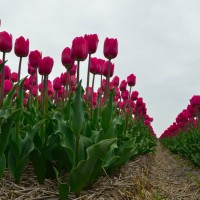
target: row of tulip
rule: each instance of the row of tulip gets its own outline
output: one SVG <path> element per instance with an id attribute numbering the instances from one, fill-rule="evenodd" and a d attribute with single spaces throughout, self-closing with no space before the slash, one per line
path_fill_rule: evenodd
<path id="1" fill-rule="evenodd" d="M 156 144 L 156 140 L 151 123 L 153 119 L 147 115 L 146 105 L 136 91 L 131 91 L 136 82 L 136 78 L 134 74 L 130 74 L 127 79 L 120 82 L 118 75 L 110 80 L 114 73 L 114 64 L 110 61 L 118 55 L 118 43 L 117 39 L 107 38 L 104 43 L 104 55 L 108 61 L 90 56 L 96 52 L 99 40 L 97 34 L 89 35 L 82 37 L 77 37 L 73 40 L 71 48 L 65 47 L 61 55 L 61 62 L 65 68 L 65 71 L 51 82 L 48 78 L 54 64 L 53 58 L 48 56 L 42 58 L 42 54 L 37 50 L 29 51 L 29 40 L 22 37 L 16 39 L 14 47 L 15 54 L 20 58 L 18 72 L 11 72 L 10 68 L 6 65 L 6 54 L 12 51 L 12 35 L 4 31 L 0 33 L 0 51 L 4 54 L 0 66 L 0 89 L 1 93 L 0 108 L 0 177 L 4 176 L 4 171 L 7 166 L 16 182 L 20 182 L 21 177 L 28 162 L 30 162 L 34 169 L 39 183 L 43 183 L 46 178 L 52 177 L 57 178 L 59 185 L 60 199 L 66 199 L 68 191 L 72 191 L 78 196 L 81 191 L 84 187 L 92 185 L 98 178 L 106 170 L 108 174 L 113 172 L 123 164 L 137 155 L 152 151 Z M 80 62 L 84 61 L 88 56 L 88 70 L 87 83 L 85 91 L 82 86 L 79 74 Z M 22 61 L 22 57 L 28 57 L 28 69 L 29 77 L 20 78 Z M 64 170 L 67 173 L 68 179 L 67 183 L 62 183 L 59 178 L 59 173 Z M 94 90 L 95 76 L 100 74 L 101 78 L 100 85 L 96 93 Z M 92 84 L 90 87 L 90 75 L 93 75 Z M 41 82 L 39 85 L 38 78 L 41 74 Z"/>
<path id="2" fill-rule="evenodd" d="M 199 140 L 200 134 L 200 96 L 198 95 L 194 95 L 190 100 L 190 104 L 176 117 L 176 121 L 166 130 L 164 132 L 161 136 L 160 139 L 161 143 L 163 144 L 173 152 L 181 155 L 186 157 L 192 161 L 199 166 L 200 166 L 200 144 Z"/>

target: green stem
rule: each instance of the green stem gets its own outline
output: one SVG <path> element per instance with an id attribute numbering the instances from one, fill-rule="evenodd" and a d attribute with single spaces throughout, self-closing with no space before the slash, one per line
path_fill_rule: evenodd
<path id="1" fill-rule="evenodd" d="M 80 65 L 80 61 L 77 61 L 77 85 L 78 87 L 79 79 L 79 73 L 80 69 L 79 71 Z"/>
<path id="2" fill-rule="evenodd" d="M 91 54 L 89 54 L 88 66 L 87 79 L 86 93 L 86 105 L 88 102 L 88 91 L 90 76 L 90 66 Z"/>
<path id="3" fill-rule="evenodd" d="M 67 69 L 66 74 L 66 87 L 65 98 L 65 102 L 67 102 L 68 96 L 68 89 L 69 85 L 68 76 L 69 73 Z"/>
<path id="4" fill-rule="evenodd" d="M 0 90 L 0 107 L 1 109 L 3 105 L 4 93 L 4 67 L 3 67 L 0 73 L 1 73 L 1 77 Z M 5 62 L 5 52 L 3 52 L 2 62 Z"/>
<path id="5" fill-rule="evenodd" d="M 95 78 L 95 74 L 93 74 L 92 85 L 92 92 L 91 105 L 91 117 L 92 119 L 93 109 L 93 96 L 94 86 Z"/>
<path id="6" fill-rule="evenodd" d="M 106 86 L 105 97 L 105 101 L 109 100 L 108 99 L 110 88 L 110 64 L 111 60 L 109 58 L 108 65 L 108 73 L 106 79 Z"/>
<path id="7" fill-rule="evenodd" d="M 80 142 L 80 135 L 79 133 L 76 137 L 76 153 L 75 157 L 76 165 L 76 167 L 79 161 L 79 156 Z"/>
<path id="8" fill-rule="evenodd" d="M 21 67 L 22 61 L 22 57 L 20 57 L 18 71 L 18 81 L 20 81 Z"/>

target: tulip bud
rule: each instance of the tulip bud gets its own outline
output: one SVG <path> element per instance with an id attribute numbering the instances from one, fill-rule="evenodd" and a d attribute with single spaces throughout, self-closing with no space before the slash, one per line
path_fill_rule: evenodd
<path id="1" fill-rule="evenodd" d="M 127 78 L 127 82 L 129 86 L 135 86 L 136 82 L 136 76 L 134 74 L 130 74 Z"/>
<path id="2" fill-rule="evenodd" d="M 77 67 L 74 63 L 73 67 L 69 70 L 70 75 L 72 76 L 76 74 Z"/>
<path id="3" fill-rule="evenodd" d="M 114 87 L 118 87 L 119 85 L 119 77 L 117 76 L 115 76 L 112 81 Z"/>
<path id="4" fill-rule="evenodd" d="M 12 49 L 12 35 L 7 33 L 8 32 L 2 31 L 4 32 L 0 32 L 0 51 L 3 52 L 10 52 Z"/>
<path id="5" fill-rule="evenodd" d="M 28 63 L 28 73 L 31 75 L 35 75 L 36 73 L 36 69 L 34 68 Z"/>
<path id="6" fill-rule="evenodd" d="M 120 84 L 120 91 L 122 91 L 126 90 L 127 84 L 126 80 L 122 80 Z"/>
<path id="7" fill-rule="evenodd" d="M 131 100 L 133 101 L 137 100 L 139 94 L 138 91 L 133 91 L 131 95 Z"/>
<path id="8" fill-rule="evenodd" d="M 18 73 L 14 72 L 12 73 L 11 74 L 11 78 L 12 82 L 17 82 L 18 80 Z"/>
<path id="9" fill-rule="evenodd" d="M 4 79 L 10 79 L 11 77 L 11 71 L 9 67 L 10 66 L 5 65 L 4 68 Z"/>
<path id="10" fill-rule="evenodd" d="M 118 43 L 117 39 L 109 38 L 111 39 L 107 38 L 106 38 L 104 42 L 104 56 L 108 59 L 112 59 L 116 57 L 118 53 Z"/>
<path id="11" fill-rule="evenodd" d="M 14 49 L 16 56 L 21 57 L 27 57 L 29 52 L 29 39 L 25 40 L 26 39 L 22 36 L 18 38 L 17 38 L 15 42 Z"/>
<path id="12" fill-rule="evenodd" d="M 109 61 L 106 61 L 103 66 L 102 73 L 106 78 L 108 75 L 108 69 Z M 110 62 L 110 77 L 112 77 L 114 73 L 114 64 Z"/>
<path id="13" fill-rule="evenodd" d="M 63 66 L 65 66 L 66 69 L 71 69 L 69 68 L 73 67 L 74 63 L 74 60 L 71 55 L 71 49 L 68 47 L 66 47 L 62 52 L 61 59 Z"/>
<path id="14" fill-rule="evenodd" d="M 4 93 L 7 94 L 12 90 L 13 85 L 11 81 L 7 79 L 4 81 Z"/>
<path id="15" fill-rule="evenodd" d="M 39 74 L 42 75 L 49 75 L 51 72 L 53 67 L 54 61 L 51 57 L 47 56 L 40 60 L 39 65 Z"/>
<path id="16" fill-rule="evenodd" d="M 71 55 L 74 60 L 79 61 L 83 61 L 87 58 L 88 52 L 88 44 L 87 40 L 86 40 L 82 37 L 77 37 L 73 40 L 71 50 Z"/>
<path id="17" fill-rule="evenodd" d="M 35 51 L 31 51 L 29 54 L 29 59 L 28 59 L 31 66 L 35 68 L 37 68 L 39 65 L 40 60 L 42 59 L 42 55 L 41 52 L 37 51 L 39 50 L 33 50 Z"/>
<path id="18" fill-rule="evenodd" d="M 97 34 L 91 34 L 89 35 L 85 34 L 84 39 L 86 39 L 88 43 L 88 53 L 90 54 L 94 54 L 96 52 L 98 44 L 99 41 L 98 36 Z"/>
<path id="19" fill-rule="evenodd" d="M 58 77 L 56 77 L 53 81 L 53 88 L 56 92 L 57 91 L 61 89 L 61 79 Z"/>

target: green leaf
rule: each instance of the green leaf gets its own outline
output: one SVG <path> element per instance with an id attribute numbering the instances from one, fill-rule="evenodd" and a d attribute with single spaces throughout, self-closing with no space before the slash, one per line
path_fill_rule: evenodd
<path id="1" fill-rule="evenodd" d="M 2 176 L 3 176 L 6 165 L 6 159 L 5 154 L 2 154 L 0 157 L 0 178 L 2 178 Z"/>
<path id="2" fill-rule="evenodd" d="M 15 122 L 18 123 L 20 122 L 22 114 L 23 109 L 24 93 L 23 87 L 24 83 L 25 79 L 26 81 L 27 75 L 26 77 L 21 80 L 20 79 L 18 90 L 16 101 L 16 109 L 21 109 L 21 113 L 20 111 L 19 113 L 15 118 Z"/>
<path id="3" fill-rule="evenodd" d="M 5 63 L 8 61 L 5 61 L 1 63 L 0 66 L 0 72 L 2 70 L 5 65 Z"/>
<path id="4" fill-rule="evenodd" d="M 34 167 L 38 182 L 41 184 L 44 182 L 46 174 L 46 168 L 45 161 L 42 154 L 39 149 L 34 149 L 31 153 L 30 158 L 32 162 L 33 166 Z"/>
<path id="5" fill-rule="evenodd" d="M 4 118 L 3 123 L 1 127 L 0 136 L 0 155 L 1 157 L 4 152 L 8 144 L 10 136 L 10 131 L 12 127 L 13 121 L 13 117 L 9 117 L 8 119 L 5 119 Z"/>
<path id="6" fill-rule="evenodd" d="M 10 106 L 11 106 L 14 95 L 16 91 L 17 86 L 18 88 L 18 84 L 19 83 L 15 84 L 11 91 L 9 92 L 6 98 L 4 98 L 3 104 L 3 108 Z"/>
<path id="7" fill-rule="evenodd" d="M 106 153 L 112 144 L 118 140 L 114 138 L 112 139 L 110 139 L 104 140 L 100 142 L 89 147 L 88 146 L 87 153 L 87 159 L 85 160 L 80 161 L 76 167 L 72 169 L 69 175 L 69 181 L 72 192 L 79 193 L 88 182 L 90 178 L 91 175 L 95 169 L 94 168 L 96 163 L 104 153 Z"/>
<path id="8" fill-rule="evenodd" d="M 19 148 L 20 155 L 19 153 L 19 157 L 16 153 L 15 150 L 16 148 L 17 150 L 19 141 L 12 141 L 12 145 L 10 145 L 10 147 L 8 155 L 8 167 L 11 173 L 15 179 L 16 182 L 19 183 L 25 167 L 27 163 L 29 156 L 31 152 L 34 148 L 34 144 L 32 140 L 27 136 L 22 140 L 21 150 L 21 152 Z M 17 139 L 20 140 L 20 137 Z"/>
<path id="9" fill-rule="evenodd" d="M 72 114 L 71 123 L 72 129 L 75 134 L 76 138 L 77 137 L 79 136 L 83 126 L 84 120 L 84 115 L 85 105 L 82 96 L 83 98 L 83 90 L 81 85 L 81 81 L 80 81 L 76 89 L 76 92 L 72 100 Z"/>
<path id="10" fill-rule="evenodd" d="M 106 105 L 103 107 L 101 115 L 101 126 L 105 132 L 106 131 L 108 130 L 110 126 L 112 121 L 113 107 L 113 98 L 114 92 L 112 91 L 109 95 L 109 99 Z"/>
<path id="11" fill-rule="evenodd" d="M 58 182 L 59 195 L 59 199 L 61 200 L 65 200 L 68 199 L 69 189 L 69 187 L 67 183 L 62 183 L 59 178 L 59 174 L 58 170 L 54 167 L 52 168 L 54 169 L 56 176 L 56 178 Z"/>
<path id="12" fill-rule="evenodd" d="M 63 120 L 62 116 L 59 112 L 55 112 L 52 118 L 57 121 L 58 127 L 56 131 L 58 134 L 59 132 L 64 136 L 61 139 L 61 147 L 65 148 L 66 155 L 69 159 L 71 163 L 72 166 L 76 165 L 75 164 L 75 136 L 71 129 L 67 126 L 65 121 Z"/>

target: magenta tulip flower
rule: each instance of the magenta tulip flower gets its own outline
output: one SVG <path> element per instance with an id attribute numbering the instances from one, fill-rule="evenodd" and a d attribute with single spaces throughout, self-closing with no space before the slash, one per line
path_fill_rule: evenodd
<path id="1" fill-rule="evenodd" d="M 116 39 L 110 38 L 106 38 L 104 42 L 104 56 L 108 59 L 110 60 L 111 59 L 115 58 L 117 56 L 118 52 L 118 40 Z"/>
<path id="2" fill-rule="evenodd" d="M 39 74 L 42 75 L 49 75 L 51 73 L 53 66 L 54 62 L 53 58 L 52 58 L 48 56 L 40 60 L 39 65 Z"/>
<path id="3" fill-rule="evenodd" d="M 71 49 L 68 47 L 67 47 L 62 51 L 61 60 L 61 61 L 64 67 L 68 70 L 73 67 L 74 63 L 74 59 L 72 57 L 71 53 Z"/>
<path id="4" fill-rule="evenodd" d="M 14 47 L 14 51 L 16 55 L 16 56 L 21 57 L 27 57 L 29 52 L 29 39 L 25 40 L 26 39 L 22 36 L 20 36 L 20 37 L 16 39 Z"/>
<path id="5" fill-rule="evenodd" d="M 6 31 L 2 31 L 4 32 L 0 32 L 0 51 L 6 53 L 7 51 L 7 53 L 11 51 L 12 49 L 12 35 L 7 33 Z"/>
<path id="6" fill-rule="evenodd" d="M 98 44 L 99 41 L 98 36 L 97 34 L 91 34 L 89 35 L 85 34 L 84 38 L 87 40 L 88 44 L 88 53 L 90 54 L 94 54 L 96 52 Z"/>
<path id="7" fill-rule="evenodd" d="M 35 51 L 31 51 L 29 54 L 28 60 L 31 66 L 35 68 L 38 68 L 40 60 L 42 59 L 42 53 L 37 50 L 33 50 Z"/>
<path id="8" fill-rule="evenodd" d="M 136 82 L 136 76 L 134 74 L 130 74 L 127 78 L 127 82 L 130 87 L 135 86 Z"/>

